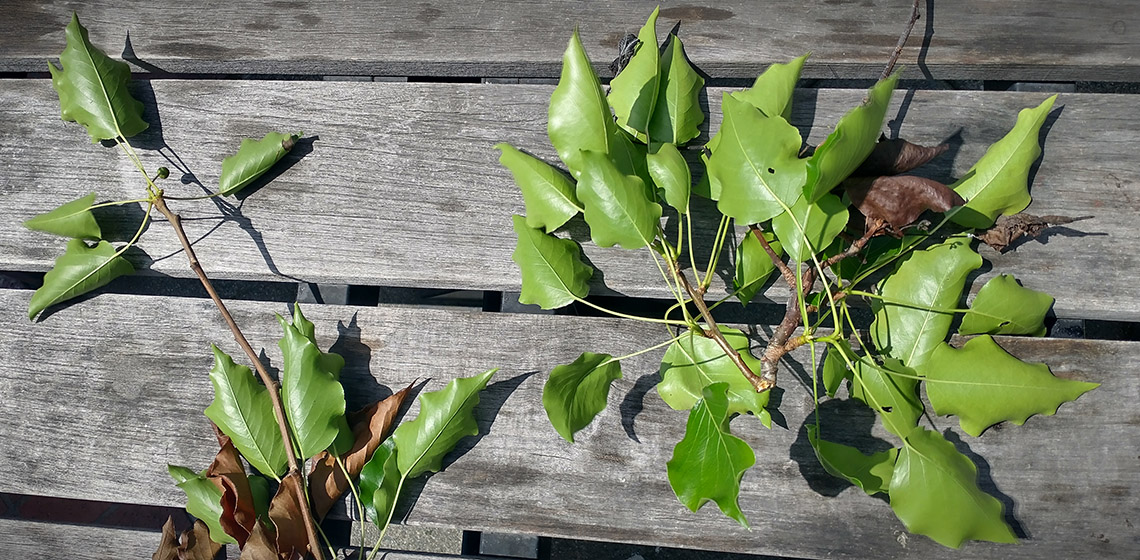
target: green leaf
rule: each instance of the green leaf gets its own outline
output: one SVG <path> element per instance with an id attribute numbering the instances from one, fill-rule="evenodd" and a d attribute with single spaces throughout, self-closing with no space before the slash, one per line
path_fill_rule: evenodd
<path id="1" fill-rule="evenodd" d="M 516 183 L 520 188 L 526 208 L 526 223 L 531 228 L 553 232 L 582 210 L 581 205 L 575 195 L 575 185 L 570 179 L 557 169 L 543 161 L 520 151 L 507 143 L 500 143 L 494 146 L 501 151 L 500 162 L 512 172 Z"/>
<path id="2" fill-rule="evenodd" d="M 871 153 L 880 135 L 882 126 L 898 77 L 898 73 L 880 81 L 869 90 L 864 103 L 850 111 L 839 120 L 835 129 L 817 148 L 807 164 L 807 184 L 804 195 L 812 202 L 817 201 L 850 175 Z"/>
<path id="3" fill-rule="evenodd" d="M 269 481 L 265 476 L 251 474 L 246 477 L 249 483 L 255 511 L 258 518 L 265 523 L 269 523 L 268 511 L 272 495 L 270 492 L 270 485 Z"/>
<path id="4" fill-rule="evenodd" d="M 177 486 L 184 491 L 187 496 L 186 511 L 205 523 L 209 529 L 210 539 L 217 543 L 228 544 L 236 544 L 236 540 L 225 532 L 220 523 L 222 490 L 207 478 L 204 473 L 197 473 L 188 468 L 174 465 L 168 465 L 168 472 L 175 481 Z"/>
<path id="5" fill-rule="evenodd" d="M 853 364 L 858 363 L 858 357 L 852 349 L 850 343 L 846 340 L 841 340 L 828 347 L 824 360 L 822 370 L 822 379 L 828 397 L 834 397 L 843 380 L 853 378 L 853 372 L 848 368 L 847 361 L 843 360 L 844 355 Z"/>
<path id="6" fill-rule="evenodd" d="M 917 394 L 918 379 L 914 370 L 906 367 L 896 359 L 886 358 L 882 366 L 869 364 L 866 360 L 855 362 L 856 369 L 852 377 L 851 396 L 879 413 L 885 428 L 900 437 L 904 437 L 916 426 L 924 408 Z"/>
<path id="7" fill-rule="evenodd" d="M 438 472 L 442 467 L 442 459 L 463 437 L 477 435 L 479 430 L 472 412 L 479 401 L 479 395 L 498 368 L 495 368 L 473 377 L 454 379 L 442 390 L 426 393 L 419 398 L 420 411 L 416 419 L 399 425 L 393 433 L 392 438 L 398 450 L 397 462 L 401 473 L 407 478 L 414 478 L 426 472 Z"/>
<path id="8" fill-rule="evenodd" d="M 321 369 L 330 373 L 335 379 L 339 380 L 339 376 L 342 369 L 345 364 L 344 358 L 338 354 L 321 352 L 319 363 Z M 317 344 L 315 332 L 315 325 L 304 317 L 300 310 L 300 306 L 296 306 L 294 311 L 293 320 L 293 326 L 302 335 L 315 345 Z"/>
<path id="9" fill-rule="evenodd" d="M 961 335 L 978 334 L 995 334 L 1045 336 L 1044 318 L 1054 301 L 1053 297 L 1045 293 L 1022 287 L 1011 275 L 1002 274 L 989 280 L 979 291 L 969 311 L 964 316 L 958 331 Z"/>
<path id="10" fill-rule="evenodd" d="M 733 287 L 739 300 L 742 305 L 747 305 L 763 286 L 776 267 L 770 256 L 765 250 L 754 234 L 750 233 L 743 237 L 737 249 Z M 763 234 L 773 250 L 778 256 L 783 254 L 782 246 L 773 233 L 765 232 Z"/>
<path id="11" fill-rule="evenodd" d="M 991 145 L 987 151 L 961 179 L 949 186 L 968 201 L 963 208 L 952 215 L 951 219 L 962 226 L 974 228 L 987 228 L 993 225 L 999 214 L 1013 214 L 1024 210 L 1030 203 L 1031 197 L 1028 191 L 1028 175 L 1030 168 L 1040 155 L 1039 132 L 1056 99 L 1055 95 L 1048 98 L 1036 108 L 1026 108 L 1019 112 L 1015 127 L 1000 140 Z"/>
<path id="12" fill-rule="evenodd" d="M 53 267 L 45 276 L 43 285 L 34 292 L 29 304 L 28 318 L 32 319 L 41 311 L 48 307 L 94 290 L 106 285 L 117 277 L 134 273 L 134 268 L 127 260 L 116 254 L 115 249 L 106 241 L 99 241 L 95 247 L 90 247 L 81 239 L 72 239 L 68 243 L 64 254 L 57 258 Z"/>
<path id="13" fill-rule="evenodd" d="M 977 471 L 972 462 L 958 451 L 938 433 L 924 428 L 915 428 L 906 438 L 906 443 L 898 456 L 889 490 L 891 507 L 910 532 L 925 535 L 945 546 L 957 548 L 966 540 L 980 540 L 1004 543 L 1015 543 L 1017 538 L 1003 520 L 1002 505 L 997 499 L 981 491 L 976 485 Z"/>
<path id="14" fill-rule="evenodd" d="M 710 180 L 720 185 L 718 207 L 722 214 L 736 219 L 739 224 L 759 223 L 773 218 L 792 205 L 801 194 L 805 178 L 805 160 L 797 158 L 801 141 L 798 130 L 781 117 L 768 117 L 747 103 L 736 99 L 725 93 L 722 104 L 724 117 L 717 144 L 708 161 Z"/>
<path id="15" fill-rule="evenodd" d="M 888 491 L 896 460 L 900 450 L 895 448 L 868 456 L 853 447 L 820 439 L 818 435 L 818 427 L 810 423 L 807 427 L 810 442 L 820 463 L 828 473 L 852 483 L 869 495 Z"/>
<path id="16" fill-rule="evenodd" d="M 577 243 L 569 239 L 561 239 L 528 226 L 524 217 L 515 215 L 511 218 L 518 240 L 512 259 L 519 265 L 522 278 L 522 289 L 518 300 L 525 304 L 536 304 L 545 309 L 552 309 L 564 306 L 580 298 L 585 298 L 589 291 L 589 282 L 594 270 L 581 261 L 581 253 Z"/>
<path id="17" fill-rule="evenodd" d="M 1008 421 L 1020 426 L 1033 414 L 1053 415 L 1062 403 L 1074 400 L 1084 393 L 1096 388 L 1100 384 L 1066 380 L 1053 376 L 1045 364 L 1024 362 L 1008 354 L 987 334 L 967 341 L 962 349 L 955 349 L 944 342 L 935 349 L 926 368 L 926 391 L 935 412 L 940 415 L 957 415 L 964 432 L 977 437 L 987 428 L 999 422 Z"/>
<path id="18" fill-rule="evenodd" d="M 922 372 L 932 350 L 947 337 L 954 313 L 947 311 L 931 311 L 935 309 L 949 310 L 957 308 L 968 274 L 982 265 L 982 259 L 970 246 L 969 241 L 962 237 L 952 237 L 924 250 L 913 251 L 901 259 L 893 272 L 880 285 L 879 292 L 885 300 L 871 300 L 875 318 L 871 326 L 872 341 L 882 353 L 900 360 L 909 367 Z"/>
<path id="19" fill-rule="evenodd" d="M 794 89 L 801 73 L 804 62 L 811 54 L 807 53 L 785 64 L 773 63 L 757 78 L 751 88 L 747 90 L 736 92 L 731 95 L 735 98 L 748 103 L 760 110 L 767 116 L 778 116 L 790 121 Z"/>
<path id="20" fill-rule="evenodd" d="M 593 242 L 600 247 L 609 247 L 616 244 L 626 249 L 635 249 L 647 246 L 655 239 L 662 212 L 661 206 L 647 198 L 644 184 L 641 178 L 621 172 L 605 154 L 594 152 L 582 152 L 580 156 L 583 167 L 577 187 L 577 196 L 584 206 L 584 218 L 589 226 Z"/>
<path id="21" fill-rule="evenodd" d="M 219 193 L 223 195 L 234 194 L 251 183 L 270 169 L 290 150 L 303 133 L 289 134 L 269 132 L 261 140 L 243 139 L 236 154 L 225 158 L 222 163 L 222 169 L 219 181 Z"/>
<path id="22" fill-rule="evenodd" d="M 25 221 L 23 225 L 29 229 L 74 238 L 98 239 L 102 237 L 100 228 L 90 208 L 94 202 L 96 195 L 93 191 L 88 195 L 73 201 L 66 203 L 51 211 L 37 215 Z"/>
<path id="23" fill-rule="evenodd" d="M 648 172 L 656 186 L 662 191 L 664 200 L 672 207 L 682 213 L 687 213 L 689 208 L 690 190 L 692 180 L 690 171 L 687 163 L 675 145 L 670 143 L 654 144 L 647 153 L 646 160 Z"/>
<path id="24" fill-rule="evenodd" d="M 582 45 L 576 29 L 563 56 L 563 64 L 559 83 L 552 94 L 548 112 L 548 135 L 559 156 L 576 179 L 580 175 L 582 168 L 580 157 L 582 150 L 607 154 L 611 153 L 610 144 L 617 127 L 612 116 L 610 106 Z"/>
<path id="25" fill-rule="evenodd" d="M 781 241 L 784 249 L 793 260 L 800 262 L 810 262 L 812 255 L 825 249 L 846 227 L 850 215 L 846 206 L 836 195 L 825 195 L 813 203 L 809 203 L 806 197 L 801 196 L 791 208 L 789 212 L 785 212 L 772 219 L 772 230 Z"/>
<path id="26" fill-rule="evenodd" d="M 703 397 L 705 388 L 718 383 L 723 384 L 728 415 L 748 412 L 760 416 L 769 400 L 769 392 L 757 393 L 755 389 L 714 340 L 689 332 L 684 333 L 668 348 L 661 364 L 662 381 L 657 385 L 657 391 L 663 400 L 674 410 L 691 409 Z M 759 372 L 761 362 L 749 353 L 750 340 L 742 331 L 720 325 L 720 331 L 730 346 L 738 351 L 746 364 L 755 372 Z"/>
<path id="27" fill-rule="evenodd" d="M 274 414 L 269 390 L 256 379 L 248 367 L 236 364 L 231 357 L 215 346 L 210 345 L 216 359 L 210 373 L 210 379 L 214 388 L 214 399 L 203 413 L 224 433 L 230 438 L 241 455 L 258 471 L 278 479 L 285 472 L 287 460 L 286 452 Z"/>
<path id="28" fill-rule="evenodd" d="M 700 135 L 699 125 L 706 119 L 699 101 L 700 92 L 704 85 L 704 80 L 691 65 L 685 55 L 682 41 L 675 35 L 670 34 L 660 59 L 660 84 L 652 120 L 649 125 L 649 141 L 682 145 Z"/>
<path id="29" fill-rule="evenodd" d="M 738 504 L 739 484 L 744 472 L 755 463 L 754 453 L 747 443 L 731 434 L 728 427 L 729 415 L 726 394 L 728 383 L 716 383 L 703 389 L 703 398 L 696 403 L 690 413 L 684 438 L 675 446 L 673 457 L 667 464 L 668 479 L 673 490 L 683 505 L 695 512 L 709 500 L 715 501 L 723 513 L 747 528 L 749 525 Z"/>
<path id="30" fill-rule="evenodd" d="M 112 60 L 90 42 L 87 31 L 80 23 L 75 13 L 66 30 L 67 44 L 60 57 L 61 69 L 49 62 L 52 85 L 60 97 L 61 117 L 64 121 L 79 123 L 86 128 L 93 142 L 131 137 L 148 128 L 148 123 L 142 118 L 143 104 L 132 97 L 129 92 L 130 68 L 125 62 Z"/>
<path id="31" fill-rule="evenodd" d="M 584 352 L 574 362 L 557 366 L 552 370 L 544 387 L 542 401 L 549 420 L 559 434 L 566 440 L 573 443 L 575 433 L 589 424 L 606 407 L 609 392 L 613 381 L 622 377 L 620 362 L 613 360 L 611 355 Z"/>
<path id="32" fill-rule="evenodd" d="M 401 474 L 397 462 L 398 452 L 394 440 L 389 436 L 374 452 L 371 458 L 363 467 L 359 476 L 359 490 L 362 504 L 368 516 L 382 532 L 390 522 L 404 478 Z"/>
<path id="33" fill-rule="evenodd" d="M 618 124 L 639 139 L 645 142 L 650 120 L 654 114 L 654 107 L 657 101 L 660 82 L 658 71 L 660 62 L 655 27 L 658 18 L 659 8 L 655 8 L 638 34 L 640 43 L 626 66 L 611 80 L 608 101 L 613 108 Z"/>
<path id="34" fill-rule="evenodd" d="M 276 315 L 284 333 L 278 344 L 282 351 L 283 359 L 281 374 L 281 398 L 293 436 L 304 459 L 311 458 L 332 445 L 340 433 L 348 430 L 345 416 L 345 401 L 343 388 L 332 372 L 322 366 L 322 354 L 314 342 L 296 327 L 297 319 L 292 326 L 281 316 Z M 295 309 L 295 316 L 302 318 L 299 304 Z"/>

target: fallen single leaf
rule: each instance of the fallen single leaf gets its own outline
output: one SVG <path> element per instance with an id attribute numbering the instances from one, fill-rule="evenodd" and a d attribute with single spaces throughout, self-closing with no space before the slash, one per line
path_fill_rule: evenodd
<path id="1" fill-rule="evenodd" d="M 177 558 L 181 560 L 214 560 L 224 545 L 212 541 L 209 536 L 209 528 L 202 521 L 196 520 L 192 528 L 186 530 L 182 535 Z"/>
<path id="2" fill-rule="evenodd" d="M 356 478 L 380 444 L 392 429 L 396 415 L 412 386 L 410 383 L 406 388 L 359 411 L 349 414 L 348 418 L 354 437 L 354 445 L 342 459 L 351 478 Z M 314 516 L 318 521 L 324 518 L 335 502 L 349 487 L 349 483 L 340 467 L 336 463 L 335 457 L 325 451 L 314 458 L 312 470 L 309 477 L 310 497 Z"/>
<path id="3" fill-rule="evenodd" d="M 254 528 L 250 536 L 245 545 L 241 550 L 240 560 L 279 560 L 280 557 L 277 550 L 274 538 L 269 530 L 259 523 Z"/>
<path id="4" fill-rule="evenodd" d="M 888 139 L 882 136 L 868 157 L 852 175 L 854 177 L 875 177 L 883 175 L 895 175 L 907 172 L 923 165 L 949 149 L 949 144 L 942 144 L 935 146 L 923 146 L 911 143 L 903 139 Z"/>
<path id="5" fill-rule="evenodd" d="M 152 556 L 152 560 L 174 560 L 177 558 L 178 544 L 178 536 L 175 530 L 172 516 L 169 516 L 163 527 L 160 542 L 157 550 Z"/>
<path id="6" fill-rule="evenodd" d="M 300 473 L 294 471 L 289 473 L 282 479 L 277 492 L 270 504 L 269 516 L 276 528 L 276 547 L 282 559 L 303 558 L 309 551 L 307 532 L 301 509 L 308 506 L 299 499 L 304 491 Z M 320 546 L 319 542 L 312 546 Z"/>
<path id="7" fill-rule="evenodd" d="M 1094 216 L 1083 216 L 1074 218 L 1056 215 L 1038 216 L 1022 213 L 1011 215 L 1003 215 L 998 217 L 994 226 L 974 236 L 999 252 L 1003 252 L 1013 243 L 1023 237 L 1034 238 L 1042 234 L 1050 226 L 1068 224 L 1080 220 L 1091 218 Z"/>
<path id="8" fill-rule="evenodd" d="M 901 238 L 903 228 L 912 223 L 926 210 L 945 212 L 954 207 L 966 203 L 962 197 L 941 183 L 930 179 L 908 175 L 865 177 L 850 178 L 844 182 L 848 197 L 869 223 L 878 218 L 888 223 L 890 234 Z"/>

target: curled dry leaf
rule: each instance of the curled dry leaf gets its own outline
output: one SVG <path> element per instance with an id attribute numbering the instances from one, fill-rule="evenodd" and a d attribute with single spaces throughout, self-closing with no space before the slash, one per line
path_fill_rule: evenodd
<path id="1" fill-rule="evenodd" d="M 392 429 L 396 415 L 412 386 L 411 384 L 402 390 L 357 412 L 349 414 L 349 421 L 354 437 L 354 443 L 349 452 L 342 457 L 346 469 L 353 479 L 357 477 L 376 449 Z M 324 517 L 335 502 L 349 487 L 349 482 L 336 462 L 335 457 L 325 451 L 314 458 L 313 467 L 309 477 L 310 495 L 314 515 L 318 521 Z"/>
<path id="2" fill-rule="evenodd" d="M 277 551 L 274 539 L 270 531 L 260 524 L 255 526 L 245 546 L 241 550 L 240 560 L 279 560 L 280 557 Z"/>
<path id="3" fill-rule="evenodd" d="M 200 520 L 196 520 L 192 528 L 188 529 L 182 534 L 181 543 L 178 549 L 177 558 L 181 560 L 214 560 L 224 545 L 215 542 L 210 539 L 208 526 Z"/>
<path id="4" fill-rule="evenodd" d="M 280 558 L 290 560 L 297 558 L 304 558 L 309 549 L 306 529 L 301 510 L 305 505 L 297 499 L 304 492 L 300 472 L 291 472 L 282 479 L 277 492 L 270 504 L 269 516 L 276 528 L 276 546 Z M 321 544 L 313 543 L 314 547 Z"/>
<path id="5" fill-rule="evenodd" d="M 901 237 L 903 228 L 912 223 L 926 210 L 945 212 L 954 207 L 965 203 L 964 199 L 955 192 L 939 182 L 920 177 L 907 175 L 898 176 L 862 177 L 847 179 L 844 184 L 849 198 L 859 211 L 866 217 L 869 224 L 878 219 L 886 222 L 892 235 Z"/>
<path id="6" fill-rule="evenodd" d="M 869 156 L 851 176 L 856 177 L 875 177 L 883 175 L 896 175 L 910 171 L 923 165 L 949 149 L 949 144 L 942 144 L 935 146 L 923 146 L 911 143 L 903 139 L 888 139 L 882 136 Z"/>
<path id="7" fill-rule="evenodd" d="M 152 560 L 174 560 L 177 558 L 178 536 L 175 530 L 172 516 L 169 516 L 163 527 L 160 542 L 157 550 L 152 556 Z"/>
<path id="8" fill-rule="evenodd" d="M 1054 215 L 1038 216 L 1022 213 L 1011 215 L 1003 215 L 998 217 L 994 226 L 974 236 L 998 252 L 1004 252 L 1009 246 L 1022 237 L 1034 238 L 1040 235 L 1050 226 L 1067 224 L 1080 220 L 1091 218 L 1092 216 L 1071 217 Z"/>
<path id="9" fill-rule="evenodd" d="M 222 490 L 221 507 L 222 511 L 219 522 L 226 533 L 238 540 L 239 547 L 243 547 L 257 523 L 257 516 L 251 488 L 240 456 L 230 439 L 215 428 L 215 432 L 221 447 L 219 452 L 207 471 L 207 478 Z"/>

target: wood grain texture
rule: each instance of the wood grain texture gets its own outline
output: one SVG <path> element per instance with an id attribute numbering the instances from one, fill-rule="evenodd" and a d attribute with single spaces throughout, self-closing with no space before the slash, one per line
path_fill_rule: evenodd
<path id="1" fill-rule="evenodd" d="M 43 2 L 8 2 L 0 28 L 0 71 L 45 71 L 44 60 L 57 57 L 63 46 L 63 30 L 75 8 L 97 44 L 116 56 L 123 51 L 128 30 L 138 70 L 183 73 L 291 74 L 397 76 L 556 77 L 570 30 L 579 25 L 584 44 L 600 71 L 616 56 L 620 36 L 638 29 L 658 2 L 514 1 L 500 2 L 285 2 L 275 1 L 187 3 L 101 0 L 80 5 L 58 0 Z M 1140 81 L 1140 15 L 1111 0 L 1057 0 L 1044 5 L 1034 0 L 965 0 L 954 2 L 924 2 L 923 13 L 899 61 L 909 78 L 1056 81 L 1092 80 Z M 769 64 L 813 52 L 803 72 L 811 78 L 877 78 L 911 14 L 911 0 L 776 0 L 765 2 L 702 0 L 661 4 L 660 35 L 677 23 L 691 59 L 712 77 L 753 78 Z"/>
<path id="2" fill-rule="evenodd" d="M 954 418 L 932 418 L 933 424 L 979 465 L 982 485 L 1004 501 L 1024 540 L 1018 547 L 971 543 L 956 552 L 905 532 L 887 505 L 823 473 L 807 442 L 804 421 L 811 416 L 807 349 L 792 354 L 780 382 L 778 426 L 768 432 L 752 417 L 736 418 L 732 428 L 757 450 L 757 465 L 744 476 L 740 504 L 754 527 L 747 532 L 709 506 L 691 514 L 671 495 L 664 467 L 684 429 L 685 415 L 670 410 L 653 393 L 661 351 L 623 362 L 624 376 L 611 390 L 609 407 L 569 445 L 546 422 L 539 400 L 546 372 L 586 350 L 623 355 L 661 340 L 660 329 L 606 319 L 428 310 L 405 307 L 368 308 L 308 305 L 305 314 L 316 324 L 319 345 L 347 356 L 343 378 L 351 410 L 415 379 L 429 379 L 423 390 L 435 390 L 454 377 L 501 367 L 476 408 L 481 436 L 463 441 L 442 472 L 411 485 L 411 497 L 399 510 L 413 524 L 813 558 L 950 558 L 1132 557 L 1140 546 L 1137 453 L 1140 418 L 1131 406 L 1140 398 L 1140 343 L 1006 338 L 1000 342 L 1018 357 L 1048 362 L 1057 376 L 1102 383 L 1100 388 L 1061 408 L 1055 417 L 1033 417 L 1022 427 L 1004 425 L 977 438 L 958 435 Z M 214 441 L 202 412 L 210 398 L 208 341 L 235 353 L 228 332 L 207 300 L 107 295 L 59 311 L 42 322 L 30 323 L 21 315 L 30 293 L 0 290 L 0 393 L 6 396 L 0 409 L 6 453 L 0 454 L 0 491 L 179 506 L 184 500 L 165 472 L 167 462 L 203 469 L 213 455 Z M 858 438 L 876 450 L 895 441 L 876 427 L 869 409 L 840 399 L 821 407 L 827 438 Z M 273 365 L 281 363 L 274 344 L 279 335 L 272 312 L 286 312 L 283 305 L 233 302 L 234 316 L 256 347 L 264 347 Z"/>
<path id="3" fill-rule="evenodd" d="M 278 178 L 243 201 L 174 201 L 208 273 L 218 278 L 519 291 L 519 274 L 510 257 L 516 243 L 509 217 L 524 210 L 520 193 L 492 146 L 502 140 L 554 162 L 558 160 L 545 135 L 549 86 L 474 84 L 163 81 L 136 84 L 136 96 L 148 100 L 146 118 L 155 125 L 134 141 L 148 167 L 169 166 L 173 176 L 162 184 L 170 195 L 193 196 L 204 192 L 190 181 L 216 186 L 220 163 L 246 137 L 260 137 L 270 130 L 305 131 L 307 138 L 289 155 Z M 1134 234 L 1140 219 L 1140 163 L 1132 149 L 1140 139 L 1140 99 L 1134 96 L 1075 94 L 1061 96 L 1045 137 L 1043 161 L 1034 176 L 1032 214 L 1095 215 L 1001 256 L 985 248 L 981 253 L 994 264 L 980 279 L 1009 271 L 1029 287 L 1054 294 L 1057 316 L 1133 320 L 1140 318 L 1140 300 L 1117 297 L 1134 289 L 1134 271 L 1140 268 L 1140 238 Z M 136 198 L 141 192 L 139 174 L 120 152 L 89 143 L 80 127 L 58 119 L 58 101 L 46 80 L 12 80 L 0 90 L 0 190 L 0 270 L 46 271 L 65 245 L 64 240 L 20 227 L 22 220 L 95 190 L 100 201 Z M 889 116 L 901 120 L 901 136 L 920 143 L 950 142 L 953 147 L 923 172 L 946 182 L 960 175 L 1013 126 L 1018 109 L 1039 104 L 1046 94 L 936 91 L 898 91 Z M 647 251 L 594 248 L 580 218 L 569 223 L 569 236 L 584 242 L 587 256 L 605 275 L 595 277 L 594 292 L 670 298 Z M 821 141 L 842 114 L 861 101 L 862 92 L 850 90 L 801 90 L 797 94 L 793 119 L 813 144 Z M 133 259 L 138 267 L 180 277 L 191 276 L 172 231 L 161 220 L 152 224 Z M 133 235 L 142 211 L 134 206 L 99 211 L 106 235 L 123 242 Z M 709 91 L 712 131 L 718 129 L 721 89 Z M 786 288 L 775 282 L 765 294 L 773 301 L 786 302 Z M 711 232 L 716 224 L 707 210 L 695 224 Z M 697 251 L 709 249 L 712 233 L 698 234 Z M 724 283 L 718 280 L 711 294 L 725 294 Z"/>

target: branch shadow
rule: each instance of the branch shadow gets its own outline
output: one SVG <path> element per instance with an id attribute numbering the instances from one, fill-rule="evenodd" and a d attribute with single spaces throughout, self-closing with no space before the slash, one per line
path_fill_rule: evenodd
<path id="1" fill-rule="evenodd" d="M 923 39 L 917 59 L 917 65 L 925 79 L 929 80 L 934 80 L 933 75 L 928 66 L 926 61 L 929 50 L 935 31 L 935 19 L 934 0 L 926 0 L 925 20 L 925 27 Z"/>

